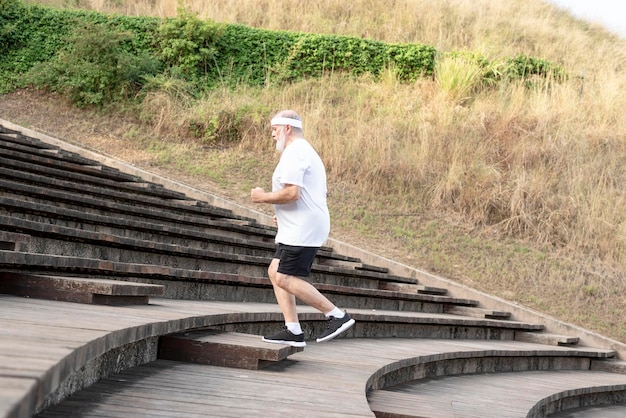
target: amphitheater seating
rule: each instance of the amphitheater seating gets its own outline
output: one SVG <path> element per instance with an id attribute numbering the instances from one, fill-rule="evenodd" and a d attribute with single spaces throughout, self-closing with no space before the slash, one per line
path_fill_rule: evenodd
<path id="1" fill-rule="evenodd" d="M 246 368 L 261 391 L 268 388 L 261 373 L 275 372 L 272 381 L 290 388 L 301 379 L 310 383 L 294 396 L 316 406 L 333 395 L 327 381 L 346 382 L 345 399 L 334 411 L 310 409 L 311 415 L 340 415 L 347 410 L 358 416 L 517 416 L 544 416 L 573 408 L 625 406 L 626 370 L 612 342 L 600 347 L 580 346 L 579 335 L 551 332 L 542 321 L 519 320 L 512 313 L 451 292 L 445 287 L 421 283 L 415 275 L 403 275 L 327 245 L 318 253 L 312 271 L 311 282 L 339 306 L 348 309 L 357 322 L 343 337 L 324 345 L 309 344 L 305 350 L 262 343 L 259 337 L 283 323 L 266 271 L 274 250 L 274 229 L 252 212 L 243 215 L 143 178 L 129 166 L 123 171 L 99 162 L 90 152 L 81 153 L 61 142 L 0 120 L 0 310 L 5 344 L 0 345 L 0 417 L 63 416 L 69 411 L 97 409 L 113 414 L 150 415 L 152 406 L 117 400 L 113 393 L 107 400 L 96 397 L 97 390 L 111 391 L 123 398 L 128 383 L 164 373 L 175 382 L 171 371 L 202 367 L 197 384 L 242 385 L 222 367 Z M 219 415 L 227 409 L 238 416 L 267 404 L 250 387 L 251 395 L 241 402 L 223 397 L 208 406 L 208 415 Z M 325 318 L 312 308 L 300 306 L 307 340 L 324 331 Z M 478 392 L 491 405 L 489 415 L 467 387 L 480 380 Z M 199 391 L 188 395 L 189 404 L 201 404 L 214 395 Z M 511 405 L 510 393 L 529 387 L 529 398 Z M 191 407 L 171 398 L 171 404 L 183 411 Z M 295 407 L 277 402 L 275 413 Z M 163 408 L 169 395 L 162 392 L 159 405 Z M 329 355 L 339 362 L 329 369 Z"/>

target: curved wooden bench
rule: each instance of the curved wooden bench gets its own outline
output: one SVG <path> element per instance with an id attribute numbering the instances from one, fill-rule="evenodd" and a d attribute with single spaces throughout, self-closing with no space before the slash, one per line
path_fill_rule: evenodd
<path id="1" fill-rule="evenodd" d="M 161 336 L 201 328 L 218 327 L 227 331 L 262 335 L 282 324 L 283 318 L 276 304 L 193 301 L 154 299 L 150 305 L 132 307 L 91 305 L 21 298 L 0 295 L 0 315 L 3 319 L 2 331 L 4 344 L 0 344 L 0 387 L 8 387 L 16 377 L 26 382 L 18 392 L 2 392 L 7 398 L 0 415 L 6 417 L 28 416 L 63 399 L 76 390 L 91 385 L 103 377 L 137 365 L 157 360 L 158 341 Z M 479 329 L 481 323 L 500 336 L 510 335 L 517 328 L 525 329 L 537 327 L 530 324 L 412 313 L 356 311 L 350 313 L 358 321 L 346 335 L 345 341 L 352 341 L 352 337 L 366 338 L 371 335 L 378 336 L 392 333 L 396 335 L 420 334 L 421 330 L 434 329 L 438 326 L 450 329 L 447 334 L 459 336 L 469 327 Z M 312 337 L 322 332 L 326 323 L 324 316 L 309 307 L 301 307 L 301 318 L 308 336 Z M 402 331 L 401 323 L 408 331 Z"/>
<path id="2" fill-rule="evenodd" d="M 312 344 L 286 364 L 278 364 L 262 370 L 249 370 L 244 373 L 234 369 L 157 360 L 111 376 L 76 394 L 69 400 L 49 409 L 50 415 L 43 413 L 41 418 L 82 409 L 104 413 L 124 408 L 125 413 L 140 417 L 147 417 L 167 410 L 174 414 L 190 414 L 199 413 L 211 416 L 233 415 L 246 416 L 254 413 L 249 411 L 269 411 L 275 415 L 281 415 L 305 405 L 306 416 L 374 416 L 367 399 L 367 386 L 371 378 L 391 364 L 393 369 L 398 365 L 415 363 L 417 358 L 462 358 L 479 357 L 484 349 L 488 351 L 484 356 L 515 357 L 525 354 L 547 364 L 557 364 L 559 356 L 574 369 L 611 353 L 539 345 L 512 341 L 454 341 L 388 338 L 384 339 L 343 339 L 324 344 Z M 486 400 L 472 403 L 483 408 L 477 416 L 507 417 L 508 409 L 495 408 Z M 409 416 L 417 410 L 424 416 L 445 416 L 446 409 L 439 409 L 438 413 L 428 414 L 430 403 L 434 412 L 438 401 L 413 403 Z M 471 410 L 461 408 L 456 416 L 470 416 Z M 148 402 L 132 403 L 136 398 L 157 401 L 152 405 Z M 104 391 L 107 397 L 96 396 Z M 526 416 L 518 413 L 512 416 Z"/>

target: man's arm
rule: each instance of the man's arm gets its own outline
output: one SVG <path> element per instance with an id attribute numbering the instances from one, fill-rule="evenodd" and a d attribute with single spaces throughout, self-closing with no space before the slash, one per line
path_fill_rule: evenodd
<path id="1" fill-rule="evenodd" d="M 283 189 L 273 192 L 265 192 L 264 189 L 258 187 L 251 190 L 251 196 L 252 202 L 257 203 L 283 204 L 299 200 L 301 187 L 299 186 L 287 183 Z"/>

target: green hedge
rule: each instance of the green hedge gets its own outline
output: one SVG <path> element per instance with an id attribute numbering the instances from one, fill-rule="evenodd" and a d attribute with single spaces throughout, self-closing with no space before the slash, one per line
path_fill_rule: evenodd
<path id="1" fill-rule="evenodd" d="M 48 69 L 76 88 L 102 88 L 103 83 L 122 83 L 110 87 L 111 94 L 99 96 L 89 90 L 87 103 L 115 100 L 122 89 L 127 95 L 129 86 L 140 90 L 142 79 L 158 70 L 164 75 L 189 81 L 199 92 L 220 85 L 283 83 L 307 77 L 318 77 L 333 70 L 356 75 L 369 74 L 376 77 L 389 67 L 393 68 L 400 80 L 410 82 L 420 77 L 433 75 L 437 53 L 434 47 L 418 44 L 391 44 L 354 37 L 265 30 L 239 25 L 224 25 L 183 13 L 172 19 L 124 16 L 37 6 L 26 6 L 19 0 L 0 0 L 0 94 L 32 82 L 44 83 L 43 87 L 53 87 L 41 78 L 32 77 L 32 69 L 36 68 L 40 75 Z M 526 77 L 532 74 L 547 76 L 547 72 L 559 67 L 542 60 L 521 56 L 511 59 L 506 74 L 496 76 Z M 100 46 L 107 44 L 109 58 L 101 60 L 87 52 L 89 48 L 77 46 L 80 30 L 98 30 L 104 40 L 94 39 Z M 108 67 L 130 63 L 136 67 L 130 72 L 116 71 Z M 90 72 L 88 78 L 77 75 L 81 67 Z"/>
<path id="2" fill-rule="evenodd" d="M 239 25 L 228 25 L 217 43 L 217 54 L 213 77 L 227 76 L 237 82 L 245 81 L 254 84 L 261 84 L 271 81 L 291 81 L 307 77 L 317 77 L 332 71 L 339 71 L 357 75 L 368 73 L 377 76 L 389 65 L 395 65 L 401 80 L 410 81 L 424 75 L 429 75 L 433 73 L 436 51 L 432 47 L 416 44 L 386 44 L 382 42 L 345 36 L 324 35 L 256 29 Z"/>
<path id="3" fill-rule="evenodd" d="M 153 36 L 160 24 L 160 20 L 153 18 L 135 18 L 123 16 L 109 15 L 85 11 L 72 11 L 36 6 L 24 6 L 20 0 L 0 0 L 0 93 L 10 91 L 29 82 L 28 73 L 39 64 L 51 62 L 58 58 L 62 52 L 71 53 L 74 47 L 72 39 L 82 29 L 95 25 L 103 27 L 103 33 L 111 33 L 114 39 L 119 33 L 125 32 L 132 35 L 127 37 L 120 44 L 119 52 L 132 55 L 153 54 L 159 52 Z"/>

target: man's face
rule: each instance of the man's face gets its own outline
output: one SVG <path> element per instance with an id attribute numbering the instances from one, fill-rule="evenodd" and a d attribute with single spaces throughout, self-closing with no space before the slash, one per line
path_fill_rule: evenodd
<path id="1" fill-rule="evenodd" d="M 285 126 L 281 125 L 272 125 L 271 128 L 271 135 L 274 140 L 278 140 L 280 133 L 284 130 Z"/>
<path id="2" fill-rule="evenodd" d="M 273 125 L 271 134 L 273 138 L 276 142 L 276 150 L 282 153 L 284 149 L 285 145 L 285 126 L 279 125 Z"/>

